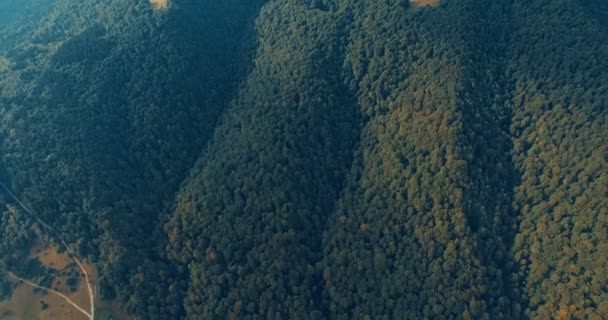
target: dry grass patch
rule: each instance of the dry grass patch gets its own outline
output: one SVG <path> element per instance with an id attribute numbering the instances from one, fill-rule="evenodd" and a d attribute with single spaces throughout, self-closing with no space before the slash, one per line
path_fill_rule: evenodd
<path id="1" fill-rule="evenodd" d="M 72 263 L 73 261 L 63 254 L 60 254 L 55 246 L 50 246 L 39 252 L 34 255 L 39 259 L 42 264 L 51 269 L 58 270 L 62 270 Z"/>
<path id="2" fill-rule="evenodd" d="M 40 293 L 35 293 L 31 287 L 23 284 L 21 284 L 16 287 L 10 300 L 0 303 L 0 314 L 5 313 L 2 319 L 11 320 L 37 319 L 44 320 L 58 319 L 65 320 L 89 320 L 86 316 L 67 303 L 61 298 L 55 295 Z M 41 301 L 49 306 L 43 310 Z"/>
<path id="3" fill-rule="evenodd" d="M 0 320 L 9 320 L 36 319 L 41 320 L 89 320 L 86 316 L 55 294 L 36 291 L 29 285 L 13 281 L 16 285 L 11 298 L 5 301 L 0 301 Z M 52 283 L 51 288 L 67 296 L 85 310 L 89 310 L 89 297 L 85 280 L 76 264 L 64 253 L 59 253 L 56 246 L 44 246 L 42 242 L 38 241 L 30 253 L 30 258 L 36 258 L 46 267 L 58 271 L 60 275 L 55 277 Z M 116 319 L 127 320 L 132 319 L 124 310 L 119 303 L 112 301 L 100 301 L 96 299 L 96 319 Z M 83 265 L 90 277 L 92 282 L 96 282 L 97 277 L 94 266 L 83 262 Z M 78 278 L 78 284 L 75 291 L 68 286 L 68 280 L 71 276 Z"/>
<path id="4" fill-rule="evenodd" d="M 149 0 L 154 9 L 164 9 L 169 7 L 170 1 L 171 0 Z"/>
<path id="5" fill-rule="evenodd" d="M 419 7 L 423 7 L 428 6 L 436 7 L 440 4 L 440 0 L 410 0 L 410 3 L 415 6 Z"/>

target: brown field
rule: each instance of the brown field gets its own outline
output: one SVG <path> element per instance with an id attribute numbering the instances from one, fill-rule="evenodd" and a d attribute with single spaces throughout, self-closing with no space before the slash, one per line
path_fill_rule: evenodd
<path id="1" fill-rule="evenodd" d="M 49 268 L 56 270 L 62 270 L 66 268 L 69 264 L 73 262 L 67 256 L 60 254 L 55 246 L 51 246 L 46 248 L 39 252 L 35 253 L 35 256 L 39 259 L 41 263 Z"/>
<path id="2" fill-rule="evenodd" d="M 149 1 L 152 5 L 154 9 L 164 9 L 169 7 L 170 1 L 171 0 L 149 0 Z"/>
<path id="3" fill-rule="evenodd" d="M 87 320 L 88 318 L 55 294 L 42 292 L 34 293 L 33 288 L 20 282 L 15 289 L 10 300 L 0 302 L 0 319 L 5 320 Z M 37 257 L 46 267 L 63 272 L 80 274 L 79 269 L 74 265 L 69 257 L 58 252 L 56 247 L 52 246 L 42 247 L 40 245 L 31 252 L 31 257 Z M 81 276 L 76 292 L 70 292 L 66 283 L 68 276 L 59 276 L 54 279 L 52 288 L 66 295 L 86 311 L 90 308 L 86 284 L 83 276 Z M 112 319 L 116 320 L 131 319 L 118 303 L 96 299 L 96 320 Z M 92 265 L 84 263 L 92 282 L 96 283 L 96 277 L 95 269 Z M 42 310 L 41 300 L 49 305 L 46 310 Z"/>
<path id="4" fill-rule="evenodd" d="M 58 320 L 62 319 L 69 320 L 88 320 L 88 318 L 68 304 L 58 296 L 49 294 L 47 295 L 40 293 L 36 294 L 31 287 L 21 284 L 14 290 L 12 298 L 8 301 L 0 303 L 0 314 L 7 311 L 9 312 L 1 319 L 12 320 L 30 319 L 49 320 Z M 49 305 L 49 309 L 42 310 L 40 301 L 43 301 Z"/>
<path id="5" fill-rule="evenodd" d="M 440 4 L 440 0 L 410 0 L 410 3 L 415 6 L 419 7 L 430 6 L 435 7 L 439 5 Z"/>

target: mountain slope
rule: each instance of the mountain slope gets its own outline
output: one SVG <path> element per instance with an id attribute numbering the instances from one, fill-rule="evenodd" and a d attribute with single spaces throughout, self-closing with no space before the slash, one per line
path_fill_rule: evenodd
<path id="1" fill-rule="evenodd" d="M 601 318 L 608 315 L 606 265 L 606 229 L 608 178 L 607 170 L 608 118 L 605 110 L 607 93 L 606 78 L 607 34 L 596 21 L 584 19 L 584 11 L 572 1 L 541 1 L 537 4 L 547 11 L 540 13 L 524 2 L 515 2 L 516 14 L 511 70 L 514 80 L 514 115 L 512 128 L 514 140 L 514 159 L 521 177 L 514 201 L 521 220 L 514 250 L 515 258 L 521 266 L 518 279 L 523 285 L 530 318 Z"/>
<path id="2" fill-rule="evenodd" d="M 108 3 L 59 1 L 28 39 L 6 54 L 12 66 L 2 77 L 3 158 L 14 189 L 24 201 L 77 246 L 81 254 L 97 261 L 102 297 L 119 296 L 136 314 L 160 315 L 179 312 L 178 296 L 163 292 L 156 276 L 162 269 L 168 286 L 175 281 L 170 264 L 163 261 L 157 246 L 164 241 L 159 233 L 163 211 L 208 139 L 219 115 L 230 98 L 240 76 L 247 68 L 246 59 L 253 39 L 247 33 L 252 23 L 248 16 L 256 13 L 257 3 L 245 6 L 235 3 L 198 5 L 192 8 L 185 4 L 170 12 L 154 12 L 147 2 L 128 4 L 118 1 Z M 162 299 L 147 307 L 139 301 Z M 234 16 L 234 20 L 218 20 L 229 16 Z M 145 273 L 150 280 L 139 281 Z"/>
<path id="3" fill-rule="evenodd" d="M 345 172 L 343 164 L 349 161 L 358 126 L 355 106 L 340 80 L 340 40 L 336 34 L 341 22 L 341 16 L 308 8 L 294 1 L 268 4 L 258 19 L 259 46 L 254 68 L 216 130 L 214 138 L 179 197 L 176 212 L 168 228 L 171 240 L 170 253 L 188 267 L 191 278 L 186 301 L 189 318 L 212 318 L 230 315 L 235 318 L 248 317 L 294 318 L 320 317 L 318 295 L 321 289 L 315 264 L 321 257 L 319 235 L 332 208 Z"/>
<path id="4" fill-rule="evenodd" d="M 331 226 L 325 233 L 325 256 L 323 274 L 330 300 L 329 311 L 341 318 L 450 318 L 505 317 L 511 313 L 508 287 L 501 274 L 506 271 L 508 245 L 512 223 L 509 199 L 509 176 L 508 139 L 504 139 L 505 118 L 499 86 L 486 86 L 502 80 L 500 49 L 485 48 L 484 39 L 504 33 L 502 26 L 508 18 L 505 7 L 472 1 L 447 3 L 440 9 L 415 12 L 402 7 L 400 1 L 370 2 L 359 5 L 352 38 L 369 39 L 367 43 L 352 45 L 352 67 L 360 71 L 360 60 L 368 63 L 359 81 L 360 107 L 368 118 L 347 187 L 341 198 Z M 492 12 L 493 22 L 482 16 L 481 12 Z M 488 167 L 488 161 L 495 161 L 500 169 Z M 374 14 L 373 23 L 367 21 Z"/>
<path id="5" fill-rule="evenodd" d="M 430 5 L 400 0 L 172 1 L 168 8 L 154 10 L 147 0 L 133 3 L 59 0 L 37 8 L 37 20 L 13 16 L 0 27 L 0 179 L 25 203 L 58 230 L 99 273 L 99 293 L 104 299 L 118 298 L 137 319 L 255 319 L 259 318 L 336 319 L 602 319 L 608 316 L 607 240 L 608 190 L 607 37 L 605 4 L 597 0 L 519 1 L 444 0 Z M 2 193 L 0 267 L 16 267 L 34 241 L 31 219 L 21 213 L 9 195 Z M 0 0 L 3 5 L 24 10 L 8 0 Z"/>

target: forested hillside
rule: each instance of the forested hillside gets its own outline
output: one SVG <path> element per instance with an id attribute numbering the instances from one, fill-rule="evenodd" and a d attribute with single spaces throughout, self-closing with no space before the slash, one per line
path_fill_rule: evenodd
<path id="1" fill-rule="evenodd" d="M 169 206 L 175 192 L 210 136 L 216 121 L 248 67 L 246 62 L 254 43 L 251 31 L 258 5 L 252 3 L 244 7 L 235 2 L 204 6 L 184 3 L 180 8 L 162 13 L 153 11 L 148 3 L 58 1 L 51 12 L 39 24 L 31 37 L 8 51 L 4 58 L 12 65 L 2 76 L 2 155 L 12 189 L 36 212 L 78 248 L 81 255 L 95 262 L 100 278 L 98 286 L 100 295 L 107 298 L 119 297 L 134 313 L 151 317 L 172 318 L 181 312 L 180 295 L 168 293 L 169 286 L 177 281 L 176 269 L 161 257 L 163 209 Z"/>
<path id="2" fill-rule="evenodd" d="M 584 10 L 594 11 L 595 7 L 587 8 L 569 13 L 572 4 L 566 1 L 545 1 L 541 5 L 552 12 L 563 12 L 559 15 L 548 15 L 540 21 L 534 11 L 523 1 L 515 5 L 520 14 L 514 21 L 515 28 L 510 71 L 514 80 L 513 96 L 514 112 L 512 128 L 514 162 L 521 180 L 516 189 L 514 203 L 520 222 L 514 246 L 514 257 L 521 267 L 516 275 L 532 318 L 561 317 L 579 319 L 601 319 L 608 317 L 608 236 L 608 171 L 607 167 L 608 155 L 608 81 L 608 34 L 601 24 L 585 15 Z M 532 39 L 525 42 L 517 39 Z"/>
<path id="3" fill-rule="evenodd" d="M 172 1 L 162 5 L 147 1 L 0 1 L 0 181 L 4 187 L 0 191 L 0 269 L 26 276 L 28 254 L 40 237 L 65 249 L 58 236 L 97 270 L 96 293 L 103 299 L 121 302 L 136 319 L 607 319 L 608 309 L 608 7 L 599 0 L 444 0 L 440 1 L 362 0 Z M 0 300 L 9 298 L 17 283 L 0 277 Z M 42 237 L 37 217 L 49 224 L 58 235 Z"/>

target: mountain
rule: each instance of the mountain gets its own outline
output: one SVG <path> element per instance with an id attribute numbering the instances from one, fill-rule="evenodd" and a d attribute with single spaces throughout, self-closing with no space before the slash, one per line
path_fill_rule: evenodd
<path id="1" fill-rule="evenodd" d="M 0 248 L 0 268 L 23 275 L 28 254 L 42 238 L 95 267 L 95 289 L 100 300 L 120 302 L 137 319 L 568 319 L 602 319 L 608 316 L 608 133 L 608 12 L 603 0 L 420 1 L 392 0 L 144 1 L 0 1 L 0 177 L 3 185 Z M 0 281 L 0 297 L 9 298 L 17 283 Z M 41 220 L 55 232 L 46 236 Z"/>

